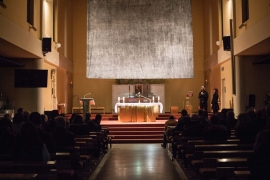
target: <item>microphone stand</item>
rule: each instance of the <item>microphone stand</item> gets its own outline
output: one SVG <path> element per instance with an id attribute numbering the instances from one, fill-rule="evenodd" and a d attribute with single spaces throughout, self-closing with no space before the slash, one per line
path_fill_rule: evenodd
<path id="1" fill-rule="evenodd" d="M 86 94 L 84 96 L 85 99 L 86 96 L 92 94 L 90 93 Z"/>

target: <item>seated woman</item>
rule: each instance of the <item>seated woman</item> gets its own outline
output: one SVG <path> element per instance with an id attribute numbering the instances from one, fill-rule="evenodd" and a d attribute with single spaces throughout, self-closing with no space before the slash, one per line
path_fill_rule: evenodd
<path id="1" fill-rule="evenodd" d="M 57 116 L 56 118 L 55 116 L 55 128 L 53 132 L 51 133 L 55 141 L 56 145 L 56 151 L 58 152 L 62 152 L 66 151 L 66 147 L 71 147 L 75 146 L 75 141 L 73 133 L 67 131 L 66 126 L 66 122 L 65 118 L 61 116 Z"/>
<path id="2" fill-rule="evenodd" d="M 96 114 L 95 119 L 92 121 L 94 122 L 96 126 L 96 130 L 101 130 L 101 125 L 100 124 L 102 119 L 102 115 L 100 114 Z"/>
<path id="3" fill-rule="evenodd" d="M 10 120 L 11 119 L 6 118 L 2 118 L 1 120 L 0 118 L 0 154 L 3 155 L 7 155 L 9 154 L 11 149 L 12 149 L 13 141 L 14 141 L 14 137 L 12 133 L 12 124 Z"/>
<path id="4" fill-rule="evenodd" d="M 164 127 L 163 142 L 161 145 L 161 147 L 166 148 L 167 146 L 167 142 L 168 130 L 169 130 L 168 126 L 176 126 L 178 122 L 175 120 L 174 116 L 171 115 L 167 121 L 165 123 Z"/>
<path id="5" fill-rule="evenodd" d="M 205 140 L 218 141 L 227 140 L 228 138 L 228 130 L 226 126 L 220 124 L 219 119 L 220 118 L 216 115 L 212 115 L 210 119 L 211 123 L 211 125 L 207 127 L 206 128 L 204 132 L 204 138 Z"/>
<path id="6" fill-rule="evenodd" d="M 236 137 L 238 137 L 239 138 L 241 143 L 254 143 L 255 141 L 256 133 L 256 129 L 254 127 L 250 118 L 247 114 L 248 113 L 240 113 L 238 116 L 237 127 L 236 125 L 235 133 Z"/>
<path id="7" fill-rule="evenodd" d="M 76 115 L 73 119 L 73 121 L 71 125 L 70 123 L 70 127 L 67 129 L 75 135 L 85 135 L 89 134 L 89 130 L 87 125 L 88 124 L 84 123 L 83 117 L 80 115 Z"/>
<path id="8" fill-rule="evenodd" d="M 50 159 L 50 154 L 49 154 L 45 144 L 40 140 L 36 126 L 31 122 L 27 122 L 22 125 L 21 134 L 21 135 L 17 137 L 13 153 L 14 160 L 25 161 L 49 161 Z"/>
<path id="9" fill-rule="evenodd" d="M 268 129 L 266 129 L 262 131 L 257 135 L 253 150 L 255 150 L 254 151 L 250 157 L 249 155 L 248 162 L 249 169 L 251 173 L 250 179 L 259 180 L 270 179 L 270 170 L 269 172 L 270 166 L 270 144 L 269 146 L 270 138 L 270 130 Z"/>

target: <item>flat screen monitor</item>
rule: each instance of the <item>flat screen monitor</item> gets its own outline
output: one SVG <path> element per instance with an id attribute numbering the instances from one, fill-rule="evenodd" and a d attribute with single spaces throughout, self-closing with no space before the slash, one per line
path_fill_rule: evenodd
<path id="1" fill-rule="evenodd" d="M 42 88 L 47 87 L 48 71 L 48 70 L 27 69 L 15 69 L 14 86 L 16 88 Z"/>

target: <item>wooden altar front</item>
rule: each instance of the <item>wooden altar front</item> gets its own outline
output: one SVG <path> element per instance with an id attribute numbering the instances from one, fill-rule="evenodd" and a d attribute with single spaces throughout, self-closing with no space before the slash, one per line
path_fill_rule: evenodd
<path id="1" fill-rule="evenodd" d="M 118 113 L 118 121 L 121 122 L 154 122 L 156 121 L 156 117 L 158 117 L 159 113 L 162 112 L 163 108 L 163 107 L 162 103 L 116 103 L 115 106 L 115 112 Z"/>

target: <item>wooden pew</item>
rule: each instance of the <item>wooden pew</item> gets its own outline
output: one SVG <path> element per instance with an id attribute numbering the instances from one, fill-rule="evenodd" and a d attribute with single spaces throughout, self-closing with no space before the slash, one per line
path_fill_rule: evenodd
<path id="1" fill-rule="evenodd" d="M 228 151 L 203 151 L 202 155 L 204 160 L 203 167 L 199 168 L 199 172 L 202 178 L 231 178 L 235 177 L 234 171 L 241 170 L 248 170 L 247 160 L 245 159 L 254 151 L 250 150 L 230 150 Z M 208 158 L 225 158 L 227 159 L 212 160 Z M 207 163 L 206 163 L 208 160 L 208 166 L 211 166 L 209 167 L 205 167 Z M 236 158 L 239 157 L 241 158 Z"/>
<path id="2" fill-rule="evenodd" d="M 183 159 L 185 163 L 185 166 L 188 167 L 188 161 L 192 160 L 194 155 L 194 153 L 195 151 L 210 150 L 215 148 L 221 150 L 225 147 L 228 149 L 236 149 L 239 147 L 235 145 L 232 144 L 236 144 L 240 142 L 238 139 L 230 139 L 223 141 L 211 141 L 199 139 L 195 140 L 194 139 L 192 140 L 188 140 L 183 142 L 181 148 L 181 152 L 179 148 L 179 150 Z M 195 147 L 200 148 L 202 149 L 200 149 L 196 150 Z M 229 142 L 232 146 L 233 147 L 225 144 L 229 144 Z M 215 145 L 218 144 L 220 145 Z M 197 159 L 199 158 L 194 158 Z"/>
<path id="3" fill-rule="evenodd" d="M 184 162 L 186 167 L 190 166 L 193 167 L 195 163 L 197 168 L 197 164 L 202 164 L 200 163 L 202 162 L 197 160 L 202 160 L 204 158 L 220 158 L 241 157 L 247 157 L 252 151 L 253 145 L 251 144 L 202 144 L 196 145 L 192 144 L 188 146 L 187 145 L 187 149 L 181 151 L 185 154 Z"/>
<path id="4" fill-rule="evenodd" d="M 246 167 L 248 166 L 247 162 L 247 158 L 220 158 L 222 159 L 214 158 L 203 158 L 205 159 L 197 160 L 193 160 L 192 163 L 194 170 L 196 170 L 200 168 L 205 168 L 222 167 Z"/>
<path id="5" fill-rule="evenodd" d="M 38 179 L 49 179 L 56 180 L 57 178 L 56 161 L 48 161 L 28 162 L 8 161 L 0 161 L 0 165 L 1 173 L 10 174 L 38 174 Z M 20 178 L 18 177 L 22 178 L 24 176 L 14 175 L 14 179 L 15 177 Z"/>
<path id="6" fill-rule="evenodd" d="M 254 151 L 252 150 L 228 150 L 224 151 L 220 150 L 222 151 L 202 151 L 203 155 L 203 158 L 224 158 L 241 157 L 247 157 Z"/>
<path id="7" fill-rule="evenodd" d="M 213 168 L 200 168 L 200 170 L 201 178 L 206 179 L 226 179 L 235 178 L 235 171 L 247 171 L 249 170 L 245 167 L 215 167 Z"/>
<path id="8" fill-rule="evenodd" d="M 250 171 L 249 170 L 243 171 L 245 170 L 241 171 L 234 171 L 234 176 L 236 180 L 239 178 L 242 179 L 249 179 L 250 175 Z"/>
<path id="9" fill-rule="evenodd" d="M 38 179 L 38 174 L 26 174 L 28 173 L 20 174 L 13 174 L 15 173 L 10 174 L 0 173 L 0 180 L 29 180 Z"/>
<path id="10" fill-rule="evenodd" d="M 58 179 L 71 179 L 74 177 L 78 177 L 78 174 L 82 167 L 80 163 L 80 155 L 79 153 L 61 152 L 56 152 L 55 154 L 51 154 L 51 158 L 57 162 L 56 164 L 57 174 Z"/>

